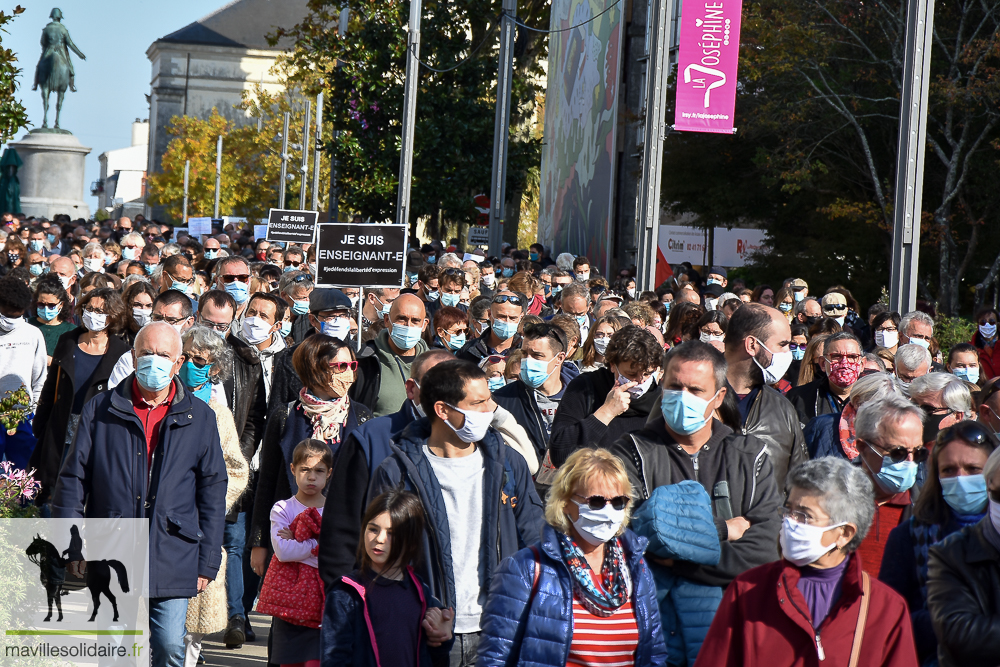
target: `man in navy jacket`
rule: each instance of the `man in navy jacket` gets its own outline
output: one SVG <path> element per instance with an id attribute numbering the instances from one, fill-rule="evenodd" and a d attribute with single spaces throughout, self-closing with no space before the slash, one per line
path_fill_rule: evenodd
<path id="1" fill-rule="evenodd" d="M 389 455 L 373 474 L 369 499 L 400 485 L 418 495 L 426 513 L 426 528 L 418 573 L 444 607 L 454 609 L 455 635 L 450 665 L 473 666 L 481 628 L 481 615 L 492 577 L 499 561 L 538 541 L 544 521 L 542 508 L 524 458 L 505 445 L 500 434 L 490 426 L 495 408 L 484 373 L 476 365 L 464 360 L 444 361 L 425 373 L 421 385 L 421 405 L 427 416 L 412 423 L 403 430 Z"/>
<path id="2" fill-rule="evenodd" d="M 153 667 L 181 665 L 184 659 L 184 642 L 187 602 L 217 577 L 221 562 L 227 478 L 215 413 L 205 402 L 198 400 L 174 377 L 185 360 L 179 335 L 167 322 L 150 323 L 139 332 L 133 352 L 136 371 L 113 389 L 96 396 L 84 406 L 74 442 L 68 452 L 53 493 L 52 512 L 54 518 L 149 518 L 149 602 L 151 657 Z"/>

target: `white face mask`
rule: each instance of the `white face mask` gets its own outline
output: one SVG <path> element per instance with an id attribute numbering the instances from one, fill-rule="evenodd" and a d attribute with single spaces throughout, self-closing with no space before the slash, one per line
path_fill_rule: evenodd
<path id="1" fill-rule="evenodd" d="M 898 341 L 898 331 L 875 331 L 875 341 L 877 345 L 886 348 L 891 348 L 897 345 Z"/>
<path id="2" fill-rule="evenodd" d="M 705 306 L 706 310 L 711 311 L 716 310 L 718 299 L 713 298 L 705 299 Z"/>
<path id="3" fill-rule="evenodd" d="M 838 323 L 842 328 L 845 322 L 846 316 L 844 316 L 840 317 L 834 318 L 837 323 Z"/>
<path id="4" fill-rule="evenodd" d="M 725 335 L 714 335 L 702 332 L 700 334 L 700 341 L 705 343 L 718 342 L 724 342 Z"/>
<path id="5" fill-rule="evenodd" d="M 825 546 L 821 544 L 822 535 L 827 531 L 847 524 L 842 522 L 831 526 L 822 527 L 812 526 L 797 522 L 790 517 L 785 517 L 782 524 L 779 539 L 783 557 L 787 560 L 800 567 L 814 562 L 836 548 L 836 544 Z"/>
<path id="6" fill-rule="evenodd" d="M 17 325 L 20 318 L 9 318 L 3 315 L 0 315 L 0 331 L 7 333 L 11 332 Z"/>
<path id="7" fill-rule="evenodd" d="M 765 384 L 771 385 L 779 381 L 787 371 L 793 359 L 791 351 L 785 352 L 771 352 L 771 361 L 767 367 L 762 366 L 754 356 L 754 362 L 763 372 Z M 762 342 L 755 338 L 761 346 L 767 349 Z"/>
<path id="8" fill-rule="evenodd" d="M 82 318 L 83 325 L 91 332 L 99 332 L 104 330 L 107 326 L 107 314 L 102 314 L 92 313 L 88 311 L 84 311 Z"/>
<path id="9" fill-rule="evenodd" d="M 83 265 L 84 269 L 88 272 L 102 272 L 104 266 L 104 262 L 100 259 L 94 258 L 83 259 Z"/>
<path id="10" fill-rule="evenodd" d="M 241 332 L 245 341 L 251 345 L 255 345 L 261 343 L 269 337 L 271 332 L 272 326 L 260 317 L 249 317 L 244 319 L 241 328 Z"/>
<path id="11" fill-rule="evenodd" d="M 70 282 L 72 278 L 60 275 L 58 275 L 64 289 L 69 291 L 70 286 Z"/>
<path id="12" fill-rule="evenodd" d="M 495 283 L 495 275 L 492 273 L 485 273 L 482 278 L 483 283 L 487 285 L 488 287 L 492 287 Z"/>
<path id="13" fill-rule="evenodd" d="M 585 273 L 575 273 L 577 281 L 582 282 L 586 282 L 588 281 L 590 277 L 590 273 L 589 272 Z"/>
<path id="14" fill-rule="evenodd" d="M 988 340 L 992 339 L 996 335 L 997 329 L 997 324 L 981 324 L 978 328 L 980 333 L 982 337 Z"/>
<path id="15" fill-rule="evenodd" d="M 152 311 L 152 307 L 144 309 L 142 308 L 133 308 L 133 316 L 136 322 L 141 327 L 146 325 L 150 320 Z"/>
<path id="16" fill-rule="evenodd" d="M 615 536 L 619 531 L 625 515 L 625 508 L 616 511 L 609 501 L 601 510 L 592 510 L 587 503 L 576 503 L 579 508 L 579 518 L 572 522 L 574 527 L 582 539 L 592 545 L 603 544 Z"/>
<path id="17" fill-rule="evenodd" d="M 654 381 L 655 378 L 652 375 L 643 382 L 643 383 L 635 385 L 627 390 L 633 400 L 645 394 Z M 620 374 L 617 375 L 617 384 L 620 386 L 633 381 Z"/>
<path id="18" fill-rule="evenodd" d="M 449 404 L 448 405 L 453 409 L 461 413 L 465 416 L 465 422 L 461 428 L 456 428 L 446 419 L 444 423 L 450 427 L 463 442 L 468 443 L 473 443 L 482 440 L 486 434 L 492 422 L 494 416 L 494 412 L 483 412 L 463 410 Z"/>
<path id="19" fill-rule="evenodd" d="M 991 498 L 989 501 L 989 514 L 992 525 L 997 532 L 1000 532 L 1000 504 Z"/>
<path id="20" fill-rule="evenodd" d="M 594 348 L 597 353 L 603 356 L 605 352 L 610 341 L 610 337 L 601 337 L 599 338 L 595 338 L 593 342 Z"/>

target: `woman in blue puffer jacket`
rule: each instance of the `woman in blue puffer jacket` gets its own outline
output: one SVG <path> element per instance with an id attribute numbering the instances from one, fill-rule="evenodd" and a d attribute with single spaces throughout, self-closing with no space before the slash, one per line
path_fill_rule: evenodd
<path id="1" fill-rule="evenodd" d="M 563 667 L 609 660 L 644 667 L 665 665 L 667 657 L 653 579 L 642 556 L 647 541 L 626 529 L 630 513 L 632 489 L 624 468 L 618 458 L 604 449 L 584 449 L 574 452 L 560 469 L 548 495 L 545 514 L 547 521 L 540 544 L 522 550 L 501 562 L 492 580 L 489 596 L 483 611 L 477 667 L 517 665 Z"/>

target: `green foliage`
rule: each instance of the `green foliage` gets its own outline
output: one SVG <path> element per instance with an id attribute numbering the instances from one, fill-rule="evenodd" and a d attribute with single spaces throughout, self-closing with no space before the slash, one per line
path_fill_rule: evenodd
<path id="1" fill-rule="evenodd" d="M 956 344 L 970 342 L 976 330 L 976 323 L 959 317 L 951 317 L 940 315 L 935 319 L 934 336 L 938 342 L 943 357 L 946 361 L 950 350 Z"/>
<path id="2" fill-rule="evenodd" d="M 339 133 L 328 145 L 337 161 L 342 210 L 355 211 L 372 220 L 392 220 L 395 216 L 399 162 L 409 3 L 396 0 L 311 0 L 309 15 L 297 26 L 274 36 L 294 38 L 296 46 L 285 61 L 294 79 L 312 93 L 323 91 L 328 102 L 324 110 L 326 127 Z M 424 2 L 420 59 L 437 69 L 447 69 L 469 57 L 472 49 L 489 36 L 489 41 L 477 54 L 452 71 L 438 74 L 419 67 L 410 223 L 422 216 L 468 223 L 476 217 L 471 197 L 490 188 L 493 141 L 497 61 L 496 31 L 490 30 L 500 10 L 500 1 L 476 0 Z M 534 36 L 521 39 L 511 106 L 512 128 L 524 123 L 531 117 L 537 88 L 530 75 L 536 75 L 544 49 Z M 522 192 L 531 168 L 538 165 L 541 142 L 527 133 L 511 131 L 507 192 Z M 526 13 L 534 22 L 547 24 L 548 11 L 541 2 L 532 2 Z M 337 19 L 342 6 L 350 10 L 351 21 L 345 36 L 337 35 Z"/>
<path id="3" fill-rule="evenodd" d="M 5 143 L 14 137 L 19 130 L 28 126 L 29 122 L 25 108 L 16 97 L 18 78 L 22 71 L 16 64 L 18 60 L 13 50 L 6 48 L 0 42 L 0 144 Z M 19 5 L 14 8 L 10 14 L 0 11 L 0 32 L 9 33 L 5 27 L 18 15 L 24 12 L 24 8 Z"/>
<path id="4" fill-rule="evenodd" d="M 98 208 L 95 212 L 93 217 L 95 221 L 100 222 L 104 222 L 110 219 L 110 214 L 103 208 Z"/>
<path id="5" fill-rule="evenodd" d="M 807 279 L 816 294 L 832 284 L 848 284 L 861 303 L 875 302 L 889 272 L 906 3 L 902 0 L 859 3 L 855 0 L 749 0 L 744 2 L 735 136 L 688 134 L 670 137 L 666 143 L 664 194 L 678 212 L 697 212 L 703 224 L 758 224 L 770 234 L 771 250 L 757 257 L 751 272 L 755 279 L 772 283 L 793 275 Z M 987 231 L 1000 222 L 1000 190 L 992 185 L 1000 151 L 1000 14 L 995 3 L 936 3 L 923 196 L 920 296 L 948 315 L 971 306 L 972 291 L 962 287 L 963 280 L 979 281 L 1000 250 L 1000 237 Z"/>

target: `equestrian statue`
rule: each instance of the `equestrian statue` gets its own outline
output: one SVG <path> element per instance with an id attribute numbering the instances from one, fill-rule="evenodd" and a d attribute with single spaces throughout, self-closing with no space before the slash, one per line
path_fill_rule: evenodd
<path id="1" fill-rule="evenodd" d="M 54 8 L 50 14 L 51 22 L 43 29 L 41 38 L 42 54 L 37 66 L 32 90 L 37 90 L 40 86 L 44 111 L 42 128 L 48 128 L 47 120 L 49 105 L 49 96 L 51 92 L 57 92 L 56 117 L 54 127 L 58 131 L 61 109 L 67 88 L 76 93 L 74 68 L 69 53 L 70 49 L 83 60 L 87 59 L 73 42 L 67 29 L 61 22 L 63 16 L 60 8 Z"/>

